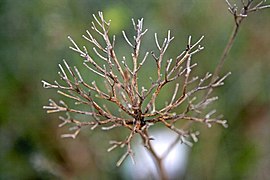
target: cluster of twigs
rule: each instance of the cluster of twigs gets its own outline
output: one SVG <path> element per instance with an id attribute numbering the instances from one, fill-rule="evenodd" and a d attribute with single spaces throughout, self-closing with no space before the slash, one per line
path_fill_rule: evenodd
<path id="1" fill-rule="evenodd" d="M 100 35 L 101 35 L 105 43 L 105 47 L 100 44 L 92 35 L 88 30 L 87 35 L 82 37 L 96 46 L 92 49 L 104 64 L 100 66 L 89 53 L 86 47 L 81 48 L 75 43 L 71 37 L 68 37 L 73 45 L 71 49 L 80 54 L 84 59 L 84 63 L 85 67 L 102 78 L 107 88 L 98 87 L 95 81 L 90 84 L 83 79 L 77 67 L 71 68 L 64 59 L 64 67 L 59 64 L 60 70 L 59 75 L 66 85 L 60 85 L 56 80 L 54 84 L 42 81 L 45 88 L 56 88 L 58 93 L 64 96 L 75 100 L 77 104 L 84 104 L 90 107 L 92 111 L 83 111 L 71 108 L 61 100 L 59 104 L 51 100 L 49 106 L 44 106 L 48 113 L 64 111 L 70 113 L 84 114 L 93 117 L 93 121 L 82 122 L 68 116 L 67 118 L 59 117 L 63 122 L 60 126 L 71 123 L 75 125 L 72 129 L 76 133 L 68 134 L 62 136 L 75 138 L 82 126 L 91 125 L 93 130 L 96 126 L 101 126 L 103 130 L 109 130 L 121 126 L 129 129 L 130 133 L 124 141 L 111 141 L 112 146 L 107 150 L 110 151 L 119 146 L 127 146 L 127 151 L 117 164 L 120 165 L 123 159 L 128 155 L 133 155 L 131 145 L 132 138 L 136 133 L 140 134 L 144 141 L 144 144 L 148 149 L 150 138 L 147 133 L 149 126 L 159 122 L 179 134 L 183 143 L 190 145 L 192 144 L 188 137 L 193 137 L 193 141 L 197 140 L 196 133 L 176 127 L 175 122 L 182 120 L 187 120 L 197 122 L 206 123 L 209 127 L 213 123 L 218 123 L 226 127 L 226 120 L 221 119 L 221 117 L 211 117 L 216 111 L 211 111 L 203 117 L 196 117 L 189 114 L 193 111 L 201 114 L 201 110 L 217 99 L 217 97 L 210 97 L 210 93 L 207 93 L 201 100 L 197 101 L 195 94 L 199 91 L 205 90 L 223 85 L 223 81 L 230 73 L 221 78 L 217 78 L 212 82 L 208 79 L 213 75 L 207 72 L 203 78 L 192 77 L 191 71 L 198 64 L 192 63 L 192 56 L 204 49 L 200 44 L 203 38 L 203 36 L 194 43 L 192 43 L 191 35 L 188 39 L 187 46 L 175 59 L 165 60 L 164 55 L 174 37 L 172 37 L 169 30 L 167 36 L 161 45 L 155 33 L 155 41 L 159 53 L 150 52 L 156 64 L 157 74 L 157 79 L 151 81 L 151 86 L 147 89 L 144 87 L 139 88 L 138 75 L 150 53 L 147 51 L 142 59 L 139 58 L 140 46 L 143 35 L 148 31 L 143 29 L 143 19 L 138 20 L 137 24 L 132 20 L 136 33 L 133 44 L 129 39 L 123 30 L 123 35 L 129 46 L 133 49 L 132 58 L 133 66 L 129 67 L 126 62 L 126 58 L 124 56 L 121 64 L 116 54 L 114 48 L 115 36 L 112 43 L 108 34 L 110 22 L 105 21 L 103 14 L 99 11 L 99 19 L 94 15 L 96 23 L 92 23 L 92 29 Z M 176 83 L 174 93 L 168 97 L 170 102 L 160 110 L 156 108 L 158 97 L 163 87 L 172 82 L 178 82 L 180 78 L 183 78 L 183 84 Z M 99 97 L 113 103 L 122 111 L 127 114 L 130 118 L 125 118 L 117 116 L 106 107 L 99 104 L 93 97 L 93 93 Z M 184 111 L 180 113 L 174 110 L 180 106 L 186 102 Z M 188 89 L 188 85 L 198 83 L 192 89 Z M 142 106 L 146 100 L 146 105 Z"/>
<path id="2" fill-rule="evenodd" d="M 218 65 L 217 66 L 214 73 L 214 77 L 218 75 L 220 72 L 222 68 L 228 54 L 234 42 L 239 30 L 241 24 L 244 19 L 248 17 L 248 14 L 268 8 L 270 8 L 270 5 L 266 5 L 262 4 L 267 1 L 266 0 L 262 0 L 257 3 L 254 2 L 254 0 L 247 0 L 247 2 L 246 2 L 243 0 L 241 0 L 241 3 L 242 7 L 240 8 L 235 4 L 230 3 L 229 0 L 225 0 L 227 4 L 229 12 L 233 15 L 235 23 L 232 33 L 222 55 Z"/>
<path id="3" fill-rule="evenodd" d="M 94 37 L 93 33 L 87 30 L 83 38 L 93 45 L 93 53 L 88 53 L 88 49 L 84 46 L 82 48 L 70 37 L 68 37 L 73 46 L 69 48 L 78 53 L 84 60 L 83 65 L 91 72 L 101 77 L 97 81 L 103 81 L 104 86 L 100 85 L 94 81 L 90 83 L 84 79 L 77 67 L 70 67 L 67 62 L 63 60 L 64 67 L 59 63 L 60 70 L 59 75 L 63 81 L 63 85 L 56 81 L 52 84 L 46 81 L 42 81 L 44 88 L 55 88 L 59 94 L 75 101 L 75 104 L 82 104 L 88 107 L 89 111 L 81 110 L 71 107 L 63 101 L 57 103 L 50 99 L 49 105 L 43 107 L 48 113 L 61 112 L 66 112 L 67 117 L 60 116 L 62 123 L 58 126 L 61 127 L 67 124 L 72 124 L 70 130 L 75 132 L 70 134 L 63 134 L 62 137 L 67 137 L 76 138 L 82 127 L 90 125 L 92 130 L 99 126 L 103 130 L 109 130 L 119 127 L 128 129 L 129 133 L 125 139 L 121 141 L 110 141 L 111 147 L 107 150 L 110 151 L 118 147 L 126 147 L 126 151 L 117 163 L 118 167 L 129 155 L 133 161 L 132 141 L 136 133 L 140 135 L 145 146 L 157 161 L 161 163 L 161 158 L 157 156 L 151 144 L 152 138 L 148 132 L 150 126 L 160 123 L 175 132 L 179 135 L 177 139 L 173 141 L 172 145 L 179 141 L 188 145 L 192 145 L 192 141 L 197 142 L 198 131 L 191 132 L 189 126 L 181 127 L 176 123 L 180 121 L 205 123 L 209 128 L 214 122 L 227 128 L 227 121 L 220 116 L 215 116 L 216 110 L 211 110 L 207 112 L 205 108 L 218 98 L 211 95 L 214 89 L 224 84 L 224 80 L 230 73 L 219 78 L 219 75 L 225 59 L 232 45 L 238 30 L 239 25 L 248 13 L 270 7 L 262 5 L 263 1 L 252 7 L 252 0 L 248 0 L 248 3 L 243 2 L 243 7 L 239 12 L 236 5 L 232 5 L 226 0 L 230 12 L 234 15 L 236 27 L 226 47 L 219 63 L 213 75 L 207 72 L 203 77 L 193 76 L 192 70 L 197 64 L 192 61 L 193 56 L 204 49 L 200 44 L 204 36 L 193 42 L 191 36 L 188 37 L 186 48 L 175 58 L 167 59 L 164 56 L 171 42 L 174 38 L 169 30 L 166 37 L 161 44 L 156 33 L 154 37 L 158 52 L 147 52 L 140 57 L 140 49 L 143 36 L 147 33 L 147 29 L 143 30 L 143 19 L 136 21 L 132 20 L 136 33 L 131 41 L 128 35 L 123 31 L 123 36 L 128 45 L 132 48 L 133 52 L 131 53 L 132 65 L 128 65 L 126 57 L 122 57 L 120 60 L 115 51 L 115 36 L 111 37 L 109 35 L 110 21 L 106 21 L 103 16 L 102 12 L 98 12 L 98 17 L 93 15 L 95 22 L 92 22 L 92 31 L 97 34 L 102 38 L 103 42 Z M 145 62 L 150 59 L 153 59 L 156 65 L 156 79 L 151 78 L 151 85 L 147 88 L 139 84 L 138 75 L 143 67 Z M 168 94 L 168 103 L 161 108 L 157 108 L 156 104 L 159 103 L 159 96 L 162 89 L 169 84 L 173 84 L 175 88 L 172 94 Z M 81 114 L 89 116 L 89 121 L 82 121 L 71 116 L 70 114 Z M 117 107 L 124 115 L 121 115 L 117 112 L 110 110 L 109 103 Z M 198 92 L 204 92 L 203 96 L 197 97 Z M 179 110 L 180 105 L 182 110 Z"/>

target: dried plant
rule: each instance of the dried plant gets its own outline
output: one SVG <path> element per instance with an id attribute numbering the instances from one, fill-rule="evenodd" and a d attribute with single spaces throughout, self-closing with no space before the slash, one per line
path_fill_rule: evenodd
<path id="1" fill-rule="evenodd" d="M 82 127 L 89 125 L 93 131 L 96 127 L 101 127 L 102 130 L 110 130 L 118 127 L 128 129 L 129 133 L 124 140 L 118 141 L 110 141 L 111 146 L 108 150 L 108 152 L 118 147 L 125 147 L 126 151 L 122 156 L 117 163 L 118 167 L 129 155 L 133 161 L 132 141 L 136 133 L 142 138 L 144 146 L 149 150 L 155 160 L 162 179 L 166 179 L 167 177 L 162 166 L 162 159 L 165 157 L 159 157 L 151 144 L 152 138 L 149 133 L 149 127 L 153 126 L 158 123 L 162 124 L 179 135 L 177 139 L 173 140 L 167 152 L 178 142 L 190 145 L 198 140 L 198 131 L 191 131 L 190 125 L 194 122 L 205 124 L 210 127 L 214 124 L 220 124 L 227 128 L 227 121 L 220 116 L 215 116 L 217 110 L 206 110 L 206 107 L 219 98 L 211 95 L 214 89 L 224 84 L 224 80 L 231 73 L 228 73 L 221 77 L 219 75 L 227 55 L 232 46 L 242 20 L 251 12 L 267 8 L 270 5 L 262 5 L 262 1 L 252 7 L 253 0 L 250 0 L 246 3 L 242 1 L 243 8 L 238 12 L 237 5 L 232 5 L 227 1 L 229 11 L 233 14 L 235 21 L 235 27 L 218 65 L 213 75 L 207 72 L 202 77 L 194 76 L 193 70 L 197 64 L 192 61 L 194 55 L 200 52 L 204 48 L 200 44 L 203 39 L 203 36 L 193 42 L 191 36 L 188 37 L 187 45 L 183 51 L 175 58 L 167 59 L 164 56 L 171 42 L 174 38 L 169 30 L 166 37 L 161 44 L 156 33 L 154 36 L 155 42 L 158 52 L 147 52 L 140 57 L 142 40 L 147 31 L 143 29 L 143 19 L 140 19 L 136 22 L 132 20 L 133 25 L 136 33 L 132 41 L 124 31 L 122 32 L 125 40 L 132 50 L 131 56 L 132 66 L 125 57 L 120 60 L 115 51 L 115 36 L 109 37 L 110 21 L 105 20 L 102 12 L 98 12 L 98 17 L 93 15 L 95 22 L 92 22 L 92 32 L 86 31 L 87 35 L 83 35 L 84 39 L 93 45 L 93 53 L 88 53 L 86 46 L 81 47 L 70 37 L 68 37 L 73 46 L 70 48 L 81 56 L 84 60 L 83 64 L 90 72 L 100 77 L 99 81 L 103 81 L 103 84 L 99 84 L 94 81 L 90 83 L 83 78 L 78 68 L 74 67 L 72 69 L 64 59 L 63 62 L 64 66 L 59 64 L 60 71 L 59 75 L 64 84 L 62 85 L 56 81 L 52 84 L 42 80 L 44 88 L 56 88 L 58 93 L 70 99 L 74 100 L 76 105 L 82 104 L 89 109 L 89 111 L 77 109 L 67 105 L 62 99 L 58 104 L 50 98 L 49 105 L 43 107 L 48 113 L 61 112 L 66 112 L 66 117 L 59 117 L 62 121 L 59 127 L 69 124 L 73 126 L 69 129 L 74 132 L 70 134 L 63 134 L 62 137 L 67 137 L 76 138 Z M 151 78 L 150 86 L 146 88 L 147 85 L 143 85 L 139 82 L 138 77 L 145 63 L 148 59 L 153 59 L 156 65 L 156 78 Z M 168 101 L 162 108 L 157 108 L 156 104 L 159 103 L 159 96 L 162 90 L 169 84 L 174 85 L 174 90 L 172 94 L 168 94 Z M 74 118 L 69 114 L 82 114 L 89 117 L 89 121 L 84 121 Z M 112 111 L 112 106 L 118 107 L 119 112 Z M 93 32 L 98 34 L 102 40 L 93 36 Z M 150 53 L 152 57 L 148 57 Z"/>

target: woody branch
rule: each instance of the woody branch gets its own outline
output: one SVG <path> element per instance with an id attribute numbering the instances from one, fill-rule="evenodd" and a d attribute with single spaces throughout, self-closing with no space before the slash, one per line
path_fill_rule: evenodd
<path id="1" fill-rule="evenodd" d="M 123 36 L 127 43 L 133 50 L 131 56 L 132 62 L 132 66 L 128 65 L 126 57 L 120 62 L 115 50 L 115 35 L 111 39 L 109 35 L 110 21 L 105 20 L 102 13 L 100 11 L 97 16 L 93 15 L 95 22 L 92 22 L 92 32 L 86 31 L 87 35 L 83 35 L 84 39 L 93 45 L 93 53 L 89 53 L 86 46 L 81 47 L 70 37 L 68 37 L 72 44 L 71 49 L 80 55 L 83 59 L 83 64 L 90 72 L 99 76 L 103 81 L 104 86 L 102 86 L 95 81 L 89 82 L 85 81 L 78 68 L 69 66 L 67 62 L 63 60 L 64 66 L 59 64 L 60 71 L 59 75 L 63 83 L 63 85 L 56 81 L 53 83 L 42 81 L 44 88 L 52 88 L 57 89 L 59 94 L 71 100 L 75 101 L 75 105 L 84 105 L 90 109 L 90 111 L 84 111 L 71 107 L 61 100 L 58 104 L 51 99 L 48 106 L 44 106 L 48 113 L 61 112 L 66 112 L 66 117 L 58 117 L 63 121 L 59 126 L 71 124 L 73 126 L 69 129 L 75 133 L 61 135 L 64 137 L 70 137 L 75 138 L 83 126 L 91 126 L 91 129 L 98 127 L 105 131 L 122 127 L 128 129 L 130 132 L 124 140 L 120 141 L 110 141 L 111 146 L 107 151 L 111 151 L 116 148 L 126 148 L 126 151 L 117 163 L 119 166 L 129 155 L 133 160 L 132 140 L 137 133 L 142 137 L 145 147 L 151 151 L 151 138 L 148 133 L 148 128 L 157 123 L 161 123 L 166 127 L 177 133 L 181 142 L 191 146 L 193 141 L 197 141 L 198 131 L 192 132 L 187 128 L 177 127 L 177 121 L 187 121 L 191 123 L 196 122 L 203 123 L 210 127 L 213 123 L 217 123 L 227 127 L 226 120 L 223 120 L 221 116 L 214 116 L 215 110 L 210 111 L 205 115 L 203 109 L 216 100 L 218 97 L 211 97 L 211 92 L 201 99 L 197 99 L 196 94 L 201 91 L 205 91 L 211 89 L 221 86 L 229 73 L 223 77 L 210 81 L 211 74 L 207 73 L 201 77 L 193 76 L 192 70 L 198 65 L 192 61 L 193 56 L 204 49 L 200 44 L 204 36 L 192 43 L 192 37 L 189 36 L 186 48 L 175 58 L 165 59 L 165 54 L 173 39 L 169 30 L 167 36 L 161 44 L 156 33 L 154 37 L 158 51 L 157 53 L 151 52 L 152 57 L 156 65 L 157 79 L 151 81 L 151 85 L 148 89 L 143 86 L 139 90 L 138 80 L 138 76 L 150 53 L 146 52 L 140 59 L 140 47 L 143 37 L 146 33 L 147 29 L 143 30 L 143 19 L 136 21 L 132 20 L 133 25 L 136 33 L 132 41 L 123 30 Z M 175 83 L 175 88 L 167 104 L 160 108 L 156 108 L 161 90 L 170 83 Z M 82 114 L 87 116 L 88 121 L 83 121 L 73 118 L 73 114 Z M 120 115 L 116 112 L 111 110 L 109 104 L 117 107 L 125 115 Z M 183 112 L 175 111 L 179 106 L 185 107 Z M 103 41 L 97 40 L 93 34 L 97 34 Z M 176 83 L 183 78 L 183 84 Z M 200 115 L 193 116 L 193 112 Z"/>

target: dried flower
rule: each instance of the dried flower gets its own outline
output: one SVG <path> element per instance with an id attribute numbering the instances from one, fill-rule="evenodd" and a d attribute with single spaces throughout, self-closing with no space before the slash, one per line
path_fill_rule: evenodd
<path id="1" fill-rule="evenodd" d="M 136 23 L 132 18 L 135 34 L 133 40 L 122 30 L 124 39 L 134 52 L 131 53 L 132 65 L 129 65 L 128 58 L 123 57 L 121 61 L 115 51 L 115 36 L 110 37 L 109 33 L 110 21 L 106 21 L 103 16 L 102 12 L 98 12 L 98 16 L 93 15 L 95 22 L 92 22 L 92 31 L 99 35 L 104 42 L 102 42 L 93 36 L 91 32 L 87 30 L 83 38 L 94 46 L 92 53 L 88 53 L 88 49 L 84 46 L 81 49 L 78 44 L 70 37 L 68 37 L 72 44 L 70 48 L 81 56 L 84 60 L 83 64 L 91 73 L 100 77 L 104 83 L 100 84 L 93 81 L 90 83 L 84 79 L 78 68 L 69 66 L 67 62 L 63 60 L 64 67 L 59 63 L 60 70 L 59 75 L 63 83 L 63 85 L 56 81 L 52 84 L 42 80 L 43 88 L 55 88 L 59 94 L 75 101 L 75 105 L 85 105 L 90 111 L 82 110 L 69 106 L 62 100 L 58 103 L 50 99 L 49 105 L 43 107 L 48 113 L 61 112 L 66 112 L 67 117 L 59 117 L 62 122 L 59 126 L 60 127 L 70 123 L 73 127 L 69 129 L 75 133 L 63 134 L 62 137 L 67 137 L 76 138 L 82 127 L 89 125 L 93 131 L 96 127 L 101 127 L 102 130 L 107 131 L 116 128 L 125 128 L 129 130 L 129 133 L 125 139 L 120 141 L 110 141 L 111 147 L 107 149 L 109 152 L 118 147 L 126 147 L 126 151 L 117 163 L 118 167 L 129 155 L 132 160 L 134 155 L 131 144 L 135 134 L 139 134 L 142 139 L 145 146 L 153 155 L 155 159 L 161 161 L 153 149 L 151 143 L 152 138 L 148 131 L 150 126 L 160 123 L 178 134 L 177 140 L 187 145 L 191 146 L 193 142 L 198 142 L 199 131 L 191 131 L 190 124 L 194 122 L 201 123 L 210 127 L 214 124 L 220 124 L 227 128 L 227 121 L 223 119 L 221 115 L 216 115 L 216 110 L 207 110 L 206 107 L 219 98 L 211 95 L 214 89 L 223 85 L 230 72 L 219 78 L 220 71 L 237 33 L 241 21 L 246 17 L 248 13 L 269 7 L 268 5 L 263 6 L 261 2 L 251 8 L 252 0 L 249 0 L 247 4 L 243 3 L 243 8 L 239 14 L 236 6 L 232 6 L 227 0 L 229 10 L 234 16 L 236 25 L 232 35 L 226 47 L 219 63 L 213 75 L 207 71 L 202 77 L 194 76 L 192 71 L 198 65 L 192 61 L 194 55 L 205 49 L 201 44 L 203 36 L 193 42 L 191 36 L 188 37 L 187 45 L 177 57 L 169 59 L 165 59 L 164 55 L 174 38 L 169 31 L 161 44 L 156 33 L 154 36 L 155 42 L 158 52 L 146 52 L 141 58 L 141 44 L 143 37 L 147 32 L 147 29 L 143 29 L 143 19 L 139 19 Z M 147 60 L 154 59 L 156 66 L 156 79 L 149 77 L 152 84 L 148 87 L 140 83 L 138 77 Z M 167 95 L 167 103 L 162 107 L 156 107 L 157 103 L 161 104 L 159 98 L 160 92 L 169 84 L 175 85 L 173 93 Z M 74 114 L 82 114 L 91 117 L 89 121 L 82 121 L 71 116 Z M 112 106 L 117 107 L 121 113 L 113 111 Z M 172 139 L 172 146 L 176 143 Z"/>

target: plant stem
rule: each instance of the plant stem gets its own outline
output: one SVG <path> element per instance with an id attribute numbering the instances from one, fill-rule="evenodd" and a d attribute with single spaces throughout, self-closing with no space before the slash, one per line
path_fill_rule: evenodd
<path id="1" fill-rule="evenodd" d="M 168 176 L 165 169 L 163 165 L 163 158 L 158 156 L 158 155 L 154 149 L 150 139 L 149 141 L 149 139 L 148 138 L 147 143 L 146 143 L 146 139 L 142 136 L 141 136 L 143 140 L 147 145 L 146 146 L 146 147 L 148 151 L 152 156 L 152 158 L 155 162 L 154 163 L 156 167 L 157 171 L 159 174 L 159 176 L 160 180 L 168 180 Z M 147 130 L 148 129 L 144 130 L 144 132 L 147 137 L 149 137 L 149 135 Z"/>
<path id="2" fill-rule="evenodd" d="M 225 47 L 221 57 L 218 64 L 212 77 L 212 82 L 215 81 L 216 77 L 218 77 L 221 70 L 223 66 L 227 56 L 231 49 L 232 45 L 233 45 L 237 35 L 239 31 L 240 24 L 242 21 L 242 19 L 237 22 L 239 23 L 236 23 L 234 27 L 231 35 L 228 41 L 226 46 Z"/>
<path id="3" fill-rule="evenodd" d="M 155 164 L 157 169 L 157 173 L 158 172 L 160 176 L 160 180 L 168 180 L 168 176 L 165 169 L 163 165 L 163 161 L 162 161 L 163 159 L 158 156 L 153 147 L 151 143 L 152 142 L 149 142 L 149 146 L 148 150 L 150 154 L 151 154 L 153 158 L 156 162 Z"/>

